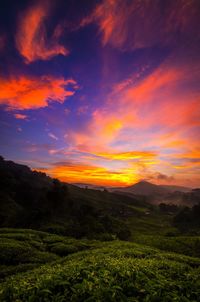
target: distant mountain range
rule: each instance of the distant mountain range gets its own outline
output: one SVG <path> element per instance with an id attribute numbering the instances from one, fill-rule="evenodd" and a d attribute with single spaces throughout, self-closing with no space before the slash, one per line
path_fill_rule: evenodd
<path id="1" fill-rule="evenodd" d="M 81 188 L 85 188 L 98 190 L 102 190 L 106 189 L 111 192 L 122 192 L 129 193 L 137 195 L 143 195 L 147 196 L 152 195 L 167 195 L 165 194 L 176 192 L 176 191 L 186 193 L 191 191 L 192 189 L 188 187 L 179 186 L 171 185 L 158 185 L 145 181 L 141 181 L 133 185 L 125 187 L 107 187 L 89 184 L 81 183 L 75 183 L 73 184 Z"/>
<path id="2" fill-rule="evenodd" d="M 153 184 L 149 182 L 145 181 L 141 181 L 131 186 L 125 187 L 112 188 L 111 190 L 113 191 L 117 191 L 135 194 L 138 195 L 143 195 L 147 196 L 152 195 L 165 195 L 169 193 L 172 193 L 176 191 L 183 192 L 185 193 L 191 191 L 192 189 L 188 187 L 168 185 L 159 185 Z"/>
<path id="3" fill-rule="evenodd" d="M 144 197 L 147 202 L 153 204 L 157 204 L 164 203 L 191 206 L 200 202 L 200 189 L 194 189 L 187 187 L 171 185 L 158 185 L 145 181 L 141 181 L 133 185 L 125 187 L 102 187 L 94 185 L 86 184 L 77 184 L 75 185 L 90 189 L 97 190 L 107 190 L 107 191 L 135 198 L 142 198 Z"/>

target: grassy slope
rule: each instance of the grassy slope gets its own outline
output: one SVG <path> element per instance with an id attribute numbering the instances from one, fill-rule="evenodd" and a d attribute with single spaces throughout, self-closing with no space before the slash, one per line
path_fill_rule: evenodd
<path id="1" fill-rule="evenodd" d="M 179 254 L 172 253 L 135 243 L 118 241 L 105 242 L 82 240 L 78 240 L 36 231 L 24 230 L 2 229 L 0 233 L 1 246 L 1 262 L 8 260 L 9 251 L 16 254 L 9 259 L 12 259 L 11 263 L 7 263 L 7 278 L 3 280 L 0 286 L 0 301 L 20 302 L 21 301 L 61 301 L 156 301 L 198 301 L 200 294 L 200 259 Z M 2 259 L 2 255 L 6 255 L 6 259 Z M 24 267 L 24 265 L 34 265 L 30 266 Z M 22 249 L 26 247 L 26 251 Z M 18 270 L 20 273 L 16 274 Z"/>

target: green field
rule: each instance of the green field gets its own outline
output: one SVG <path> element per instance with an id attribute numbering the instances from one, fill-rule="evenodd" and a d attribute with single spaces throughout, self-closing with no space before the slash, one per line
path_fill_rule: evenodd
<path id="1" fill-rule="evenodd" d="M 0 294 L 0 301 L 11 302 L 29 301 L 33 302 L 46 301 L 115 301 L 200 301 L 200 258 L 187 256 L 186 250 L 182 251 L 182 244 L 187 241 L 187 248 L 193 250 L 196 242 L 200 242 L 200 238 L 192 238 L 180 237 L 176 245 L 177 238 L 157 237 L 157 241 L 150 236 L 144 235 L 141 239 L 142 244 L 117 240 L 106 242 L 95 240 L 79 240 L 31 230 L 9 229 L 0 229 L 0 269 L 1 273 Z M 175 246 L 177 250 L 173 253 L 168 251 Z M 155 248 L 156 244 L 161 249 Z M 160 245 L 155 243 L 160 241 Z"/>

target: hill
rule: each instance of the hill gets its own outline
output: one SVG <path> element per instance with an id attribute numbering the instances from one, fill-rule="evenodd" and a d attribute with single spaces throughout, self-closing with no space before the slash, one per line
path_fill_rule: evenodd
<path id="1" fill-rule="evenodd" d="M 158 204 L 162 203 L 173 204 L 192 207 L 191 206 L 199 203 L 200 199 L 199 196 L 198 189 L 192 190 L 191 188 L 187 187 L 168 185 L 156 185 L 146 181 L 141 181 L 131 186 L 114 188 L 109 188 L 109 191 L 114 192 L 120 194 L 125 194 L 126 196 L 133 197 L 139 199 L 139 196 L 144 196 L 146 201 L 147 202 L 153 204 Z"/>
<path id="2" fill-rule="evenodd" d="M 152 195 L 165 195 L 176 191 L 183 192 L 187 192 L 191 191 L 191 188 L 184 187 L 180 186 L 162 185 L 158 185 L 145 181 L 141 181 L 133 185 L 127 187 L 123 187 L 113 188 L 110 190 L 114 191 L 118 191 L 135 194 L 136 195 L 147 195 L 145 196 Z"/>
<path id="3" fill-rule="evenodd" d="M 126 217 L 138 217 L 142 215 L 145 208 L 147 211 L 150 205 L 144 201 L 131 197 L 120 195 L 106 191 L 100 191 L 89 189 L 84 189 L 73 185 L 62 183 L 55 179 L 52 179 L 43 173 L 32 171 L 28 167 L 0 158 L 0 227 L 11 227 L 32 228 L 47 231 L 51 231 L 66 235 L 74 236 L 78 238 L 86 236 L 92 237 L 111 236 L 116 236 L 122 239 L 127 239 L 130 234 L 126 221 Z"/>
<path id="4" fill-rule="evenodd" d="M 145 195 L 166 194 L 168 192 L 167 189 L 166 189 L 162 187 L 151 183 L 146 181 L 141 181 L 131 186 L 126 187 L 125 190 L 131 193 L 138 195 Z"/>

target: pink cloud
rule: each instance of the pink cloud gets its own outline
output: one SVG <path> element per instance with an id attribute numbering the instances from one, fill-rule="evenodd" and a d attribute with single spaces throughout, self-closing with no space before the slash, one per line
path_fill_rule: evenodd
<path id="1" fill-rule="evenodd" d="M 36 60 L 48 60 L 57 55 L 69 55 L 69 50 L 65 47 L 59 44 L 59 39 L 62 32 L 59 24 L 56 28 L 49 40 L 47 37 L 45 25 L 45 22 L 49 15 L 49 7 L 47 6 L 47 2 L 42 2 L 38 4 L 30 7 L 20 16 L 16 36 L 16 46 L 19 52 L 25 59 L 26 63 L 30 63 Z"/>

